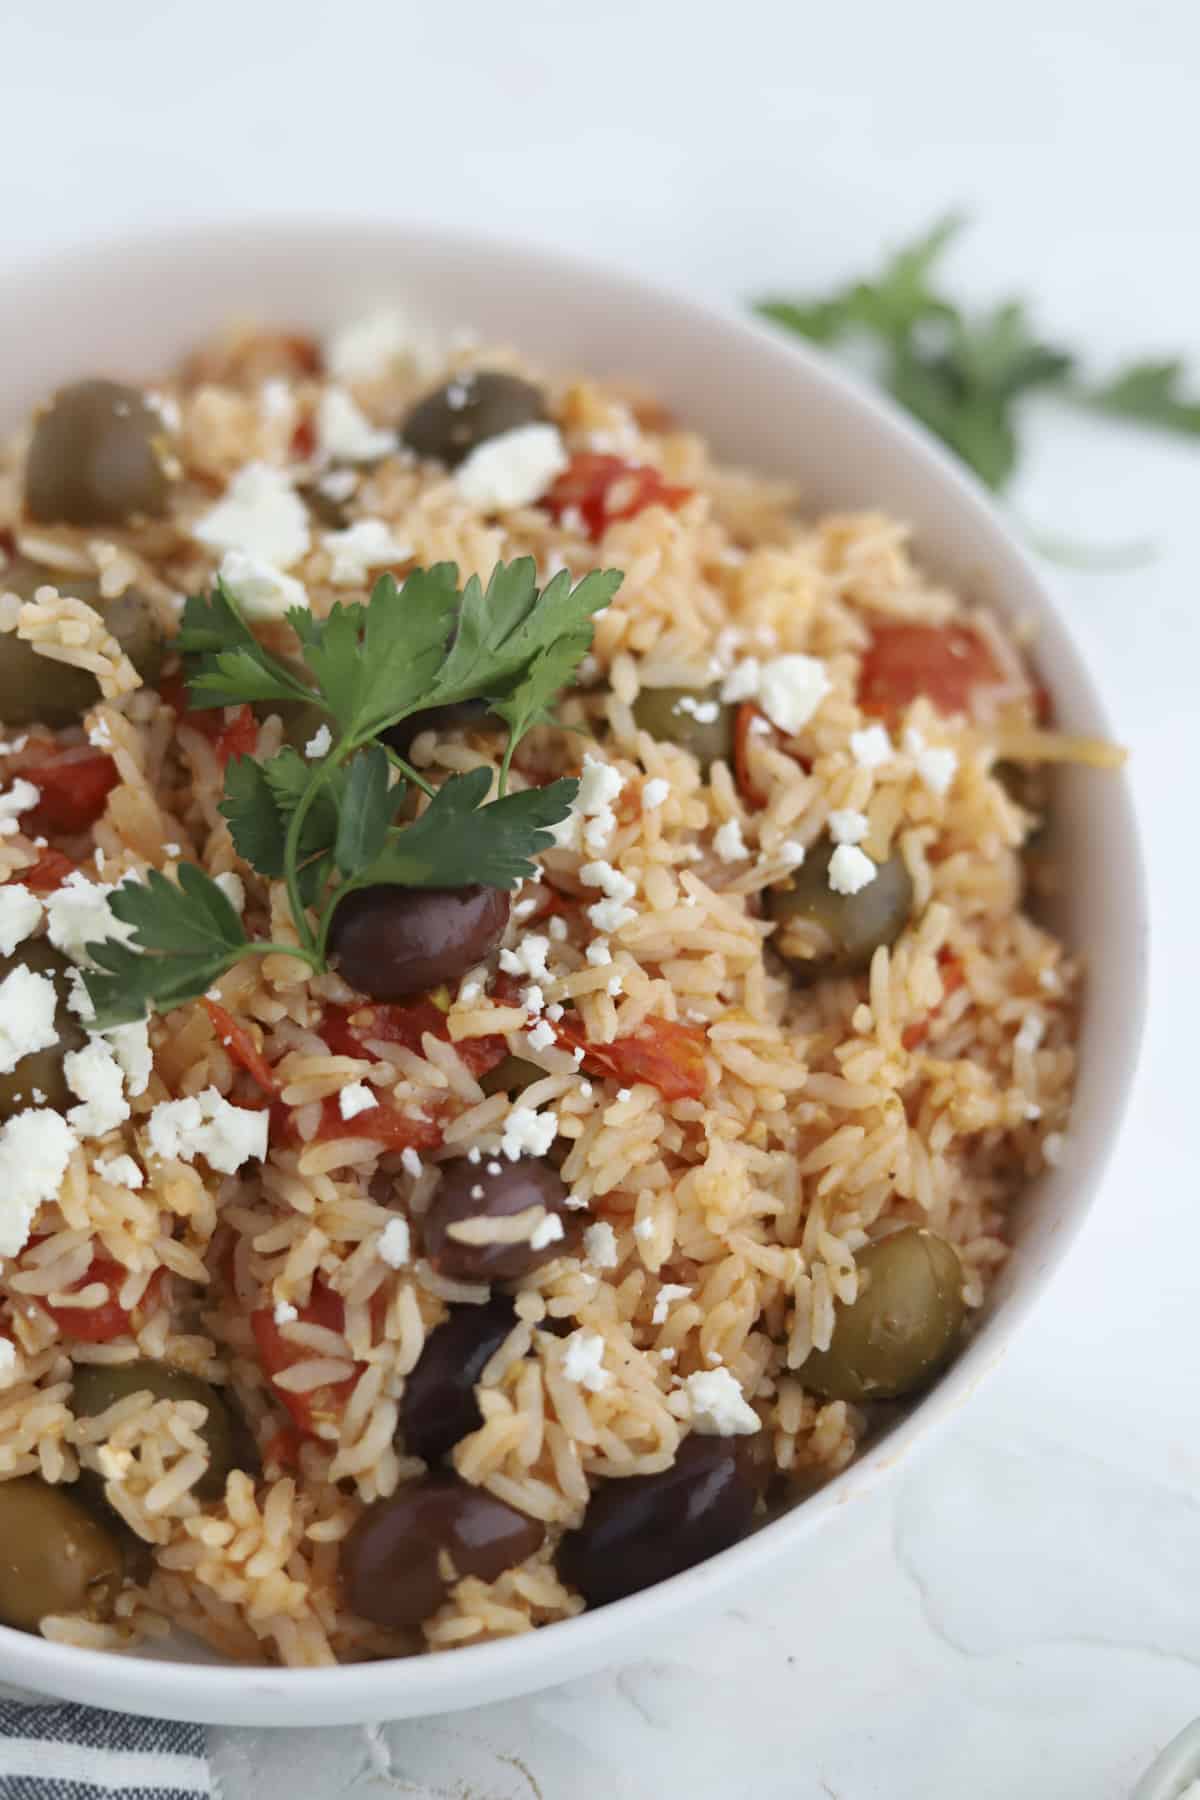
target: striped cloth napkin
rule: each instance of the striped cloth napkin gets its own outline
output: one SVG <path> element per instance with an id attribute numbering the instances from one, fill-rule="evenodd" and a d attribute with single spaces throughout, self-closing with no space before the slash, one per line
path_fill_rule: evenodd
<path id="1" fill-rule="evenodd" d="M 64 1703 L 0 1698 L 0 1800 L 213 1800 L 214 1795 L 202 1726 L 144 1718 Z"/>

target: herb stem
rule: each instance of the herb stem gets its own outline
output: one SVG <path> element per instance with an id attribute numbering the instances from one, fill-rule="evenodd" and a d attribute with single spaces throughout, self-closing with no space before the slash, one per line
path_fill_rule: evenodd
<path id="1" fill-rule="evenodd" d="M 385 744 L 383 747 L 390 763 L 403 777 L 430 798 L 434 797 L 437 790 L 407 761 L 393 749 Z"/>
<path id="2" fill-rule="evenodd" d="M 299 800 L 289 821 L 284 850 L 284 877 L 293 918 L 310 960 L 318 973 L 323 966 L 317 947 L 317 939 L 310 924 L 299 886 L 299 854 L 304 823 L 313 803 L 331 772 L 343 762 L 354 746 L 343 739 L 318 767 L 311 781 Z"/>

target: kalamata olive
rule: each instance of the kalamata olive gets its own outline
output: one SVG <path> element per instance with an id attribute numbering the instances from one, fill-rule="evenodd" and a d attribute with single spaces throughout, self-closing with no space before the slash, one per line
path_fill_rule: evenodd
<path id="1" fill-rule="evenodd" d="M 695 756 L 705 772 L 718 760 L 729 761 L 732 757 L 735 707 L 719 699 L 719 685 L 701 689 L 670 687 L 642 689 L 633 704 L 635 724 L 657 740 L 673 743 Z"/>
<path id="2" fill-rule="evenodd" d="M 763 897 L 764 913 L 779 925 L 769 942 L 798 975 L 814 978 L 830 973 L 850 973 L 867 967 L 877 946 L 894 944 L 911 916 L 914 896 L 912 881 L 902 855 L 897 850 L 877 868 L 876 877 L 854 894 L 837 893 L 829 884 L 829 864 L 836 845 L 827 841 L 811 847 L 803 864 L 782 885 L 765 890 Z"/>
<path id="3" fill-rule="evenodd" d="M 90 379 L 61 389 L 35 423 L 25 470 L 25 504 L 30 517 L 43 523 L 57 522 L 83 526 L 123 524 L 140 515 L 158 517 L 165 513 L 169 483 L 163 458 L 166 430 L 162 417 L 148 405 L 140 390 L 103 379 Z"/>
<path id="4" fill-rule="evenodd" d="M 455 467 L 482 442 L 514 429 L 546 419 L 544 395 L 534 384 L 502 371 L 482 370 L 454 378 L 418 401 L 407 414 L 400 431 L 405 443 L 420 456 Z"/>
<path id="5" fill-rule="evenodd" d="M 416 1627 L 431 1616 L 445 1600 L 451 1583 L 442 1572 L 442 1554 L 450 1560 L 454 1580 L 472 1576 L 488 1582 L 535 1553 L 544 1539 L 544 1525 L 450 1473 L 425 1475 L 367 1508 L 344 1541 L 340 1562 L 344 1602 L 354 1614 L 389 1629 Z"/>
<path id="6" fill-rule="evenodd" d="M 502 730 L 504 725 L 489 711 L 488 703 L 481 699 L 473 699 L 427 709 L 412 715 L 382 733 L 382 740 L 403 757 L 407 757 L 415 738 L 427 730 L 440 734 L 472 728 Z"/>
<path id="7" fill-rule="evenodd" d="M 64 1058 L 68 1052 L 82 1048 L 86 1037 L 78 1018 L 68 1007 L 70 960 L 46 939 L 31 939 L 18 946 L 13 955 L 0 960 L 0 983 L 20 965 L 54 981 L 57 999 L 54 1021 L 59 1041 L 45 1049 L 33 1051 L 20 1058 L 14 1068 L 0 1075 L 0 1124 L 26 1109 L 43 1106 L 64 1112 L 74 1101 L 64 1074 Z"/>
<path id="8" fill-rule="evenodd" d="M 357 890 L 340 902 L 333 917 L 329 946 L 344 979 L 361 992 L 379 1001 L 396 1001 L 456 979 L 487 956 L 499 942 L 509 919 L 510 897 L 503 889 L 479 885 L 448 889 L 382 885 Z"/>
<path id="9" fill-rule="evenodd" d="M 83 1613 L 98 1622 L 110 1616 L 124 1576 L 124 1559 L 115 1534 L 89 1512 L 65 1487 L 49 1485 L 35 1475 L 0 1482 L 0 1623 L 36 1634 L 43 1619 L 50 1615 Z"/>
<path id="10" fill-rule="evenodd" d="M 75 723 L 99 699 L 100 689 L 92 673 L 39 654 L 32 644 L 9 632 L 0 637 L 0 717 L 9 728 L 39 722 L 57 728 Z M 107 626 L 146 683 L 155 684 L 162 665 L 165 642 L 162 626 L 148 597 L 133 588 L 113 600 L 104 600 L 95 578 L 63 574 L 17 556 L 0 571 L 0 593 L 14 593 L 24 600 L 32 600 L 40 587 L 53 584 L 60 592 L 84 601 L 101 613 Z"/>
<path id="11" fill-rule="evenodd" d="M 464 1157 L 443 1164 L 441 1178 L 426 1215 L 424 1229 L 425 1252 L 436 1270 L 450 1279 L 478 1282 L 515 1280 L 562 1253 L 575 1235 L 579 1213 L 566 1209 L 567 1188 L 547 1158 L 524 1157 L 514 1162 L 500 1156 L 475 1163 Z M 527 1236 L 512 1242 L 469 1242 L 451 1234 L 450 1227 L 498 1221 L 539 1205 L 563 1226 L 562 1234 L 536 1247 Z"/>
<path id="12" fill-rule="evenodd" d="M 198 1430 L 209 1451 L 209 1465 L 192 1490 L 201 1499 L 219 1498 L 224 1494 L 227 1474 L 237 1466 L 234 1425 L 221 1393 L 206 1381 L 187 1372 L 153 1360 L 140 1359 L 130 1363 L 106 1365 L 79 1365 L 74 1369 L 73 1409 L 78 1417 L 95 1417 L 131 1394 L 148 1391 L 154 1400 L 195 1401 L 207 1408 L 207 1418 Z"/>
<path id="13" fill-rule="evenodd" d="M 488 1097 L 496 1093 L 519 1094 L 535 1082 L 544 1078 L 546 1071 L 535 1064 L 519 1056 L 507 1055 L 491 1069 L 480 1077 L 480 1086 Z"/>
<path id="14" fill-rule="evenodd" d="M 447 1319 L 429 1335 L 416 1365 L 406 1380 L 400 1412 L 404 1450 L 434 1463 L 483 1422 L 474 1390 L 486 1365 L 512 1329 L 517 1318 L 512 1304 L 508 1299 L 494 1298 L 486 1304 L 453 1306 Z"/>
<path id="15" fill-rule="evenodd" d="M 853 1304 L 837 1306 L 832 1338 L 827 1350 L 812 1352 L 799 1370 L 802 1384 L 823 1397 L 854 1401 L 894 1398 L 922 1386 L 951 1354 L 963 1325 L 962 1269 L 956 1251 L 945 1239 L 915 1227 L 908 1227 L 857 1252 L 860 1290 Z"/>
<path id="16" fill-rule="evenodd" d="M 756 1500 L 755 1485 L 733 1439 L 692 1434 L 681 1443 L 671 1468 L 656 1474 L 604 1480 L 593 1489 L 582 1525 L 564 1537 L 556 1557 L 560 1577 L 594 1606 L 621 1599 L 686 1570 L 738 1541 L 750 1527 Z"/>

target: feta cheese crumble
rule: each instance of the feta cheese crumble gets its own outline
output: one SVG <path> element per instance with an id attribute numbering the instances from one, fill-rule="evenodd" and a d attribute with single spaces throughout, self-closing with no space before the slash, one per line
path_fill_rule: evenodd
<path id="1" fill-rule="evenodd" d="M 691 716 L 699 724 L 710 724 L 716 721 L 720 709 L 717 701 L 709 699 L 698 699 L 693 695 L 685 694 L 676 701 L 672 708 L 674 714 Z"/>
<path id="2" fill-rule="evenodd" d="M 67 1114 L 68 1123 L 83 1137 L 102 1137 L 130 1117 L 130 1107 L 123 1094 L 123 1073 L 110 1044 L 94 1036 L 82 1049 L 66 1054 L 63 1066 L 68 1086 L 80 1101 Z"/>
<path id="3" fill-rule="evenodd" d="M 221 579 L 230 590 L 248 618 L 265 621 L 283 619 L 291 608 L 308 608 L 307 593 L 300 581 L 284 572 L 265 558 L 237 549 L 231 549 L 224 555 L 220 569 Z"/>
<path id="4" fill-rule="evenodd" d="M 529 1239 L 531 1249 L 539 1251 L 562 1239 L 565 1234 L 563 1222 L 558 1213 L 547 1213 L 534 1228 Z"/>
<path id="5" fill-rule="evenodd" d="M 602 938 L 596 938 L 588 945 L 585 954 L 587 964 L 594 966 L 606 966 L 612 963 L 612 954 L 608 942 Z"/>
<path id="6" fill-rule="evenodd" d="M 55 1019 L 57 994 L 54 981 L 49 977 L 36 973 L 24 964 L 17 964 L 0 985 L 0 1073 L 11 1073 L 23 1057 L 54 1045 L 59 1040 Z"/>
<path id="7" fill-rule="evenodd" d="M 454 479 L 459 492 L 468 504 L 485 512 L 503 511 L 529 505 L 541 498 L 554 479 L 567 468 L 569 461 L 557 428 L 549 423 L 530 423 L 502 433 L 477 445 L 457 468 Z"/>
<path id="8" fill-rule="evenodd" d="M 603 849 L 616 825 L 616 817 L 613 807 L 625 784 L 624 778 L 616 768 L 601 759 L 585 753 L 577 794 L 568 816 L 551 830 L 557 847 L 576 850 L 585 848 L 593 854 Z"/>
<path id="9" fill-rule="evenodd" d="M 298 1309 L 289 1302 L 281 1300 L 275 1304 L 273 1315 L 274 1323 L 278 1326 L 284 1326 L 296 1322 L 299 1317 Z"/>
<path id="10" fill-rule="evenodd" d="M 388 456 L 396 447 L 396 432 L 376 428 L 346 390 L 336 385 L 327 385 L 322 391 L 317 410 L 316 429 L 318 448 L 329 459 L 352 463 L 372 461 Z"/>
<path id="11" fill-rule="evenodd" d="M 562 1371 L 566 1379 L 592 1392 L 600 1392 L 611 1384 L 612 1376 L 603 1366 L 604 1340 L 599 1332 L 580 1329 L 570 1334 L 563 1344 Z"/>
<path id="12" fill-rule="evenodd" d="M 528 1045 L 536 1052 L 545 1050 L 556 1042 L 556 1034 L 552 1024 L 545 1020 L 540 1020 L 534 1027 L 525 1034 Z"/>
<path id="13" fill-rule="evenodd" d="M 222 553 L 235 549 L 284 571 L 301 558 L 309 547 L 310 535 L 307 509 L 282 471 L 260 462 L 253 462 L 236 471 L 221 501 L 192 527 L 192 535 L 200 542 Z"/>
<path id="14" fill-rule="evenodd" d="M 312 738 L 306 742 L 304 752 L 306 759 L 311 760 L 319 760 L 327 755 L 332 745 L 332 731 L 328 724 L 324 723 L 317 729 Z"/>
<path id="15" fill-rule="evenodd" d="M 733 818 L 724 822 L 715 833 L 713 841 L 714 848 L 720 860 L 725 863 L 731 863 L 744 859 L 750 854 L 745 842 L 740 821 Z"/>
<path id="16" fill-rule="evenodd" d="M 34 931 L 42 918 L 43 908 L 41 900 L 25 886 L 17 882 L 0 886 L 0 955 L 11 956 L 17 945 Z"/>
<path id="17" fill-rule="evenodd" d="M 866 837 L 869 827 L 869 821 L 863 812 L 850 809 L 835 809 L 829 813 L 828 824 L 830 836 L 836 844 L 857 845 Z"/>
<path id="18" fill-rule="evenodd" d="M 322 544 L 331 557 L 330 581 L 337 586 L 360 587 L 367 584 L 370 570 L 406 560 L 412 555 L 412 547 L 396 537 L 385 523 L 378 519 L 359 519 L 342 530 L 323 533 Z"/>
<path id="19" fill-rule="evenodd" d="M 0 1132 L 0 1256 L 15 1256 L 26 1245 L 38 1206 L 56 1197 L 77 1139 L 64 1118 L 49 1109 L 23 1111 L 10 1118 Z"/>
<path id="20" fill-rule="evenodd" d="M 669 782 L 660 776 L 645 781 L 642 788 L 642 804 L 644 810 L 655 810 L 665 802 L 671 791 Z"/>
<path id="21" fill-rule="evenodd" d="M 338 1097 L 339 1111 L 343 1120 L 351 1120 L 362 1113 L 375 1108 L 378 1103 L 376 1095 L 364 1082 L 354 1082 L 341 1089 Z"/>
<path id="22" fill-rule="evenodd" d="M 430 333 L 396 309 L 380 309 L 351 322 L 333 333 L 324 345 L 326 365 L 336 380 L 349 383 L 374 381 L 385 376 L 398 364 L 413 363 L 422 371 L 434 367 L 441 354 Z"/>
<path id="23" fill-rule="evenodd" d="M 396 1216 L 388 1222 L 381 1235 L 378 1246 L 379 1258 L 392 1269 L 399 1269 L 407 1265 L 411 1258 L 411 1234 L 408 1220 Z"/>
<path id="24" fill-rule="evenodd" d="M 108 1157 L 97 1157 L 92 1164 L 95 1173 L 104 1181 L 133 1190 L 139 1190 L 144 1184 L 144 1173 L 131 1156 L 123 1153 Z"/>
<path id="25" fill-rule="evenodd" d="M 687 1398 L 693 1430 L 702 1435 L 728 1436 L 753 1434 L 761 1428 L 761 1419 L 746 1400 L 739 1384 L 727 1368 L 719 1367 L 697 1372 L 685 1378 L 682 1386 Z"/>
<path id="26" fill-rule="evenodd" d="M 18 778 L 6 792 L 0 795 L 0 837 L 13 836 L 19 831 L 19 816 L 37 806 L 41 798 L 40 790 L 29 781 Z"/>
<path id="27" fill-rule="evenodd" d="M 548 1151 L 557 1133 L 557 1115 L 550 1113 L 539 1114 L 532 1107 L 518 1106 L 512 1109 L 502 1128 L 501 1151 L 511 1161 L 517 1161 L 522 1155 L 541 1156 Z"/>
<path id="28" fill-rule="evenodd" d="M 849 844 L 839 844 L 831 856 L 828 869 L 828 885 L 832 891 L 845 895 L 852 895 L 862 890 L 876 878 L 877 865 L 859 847 Z"/>
<path id="29" fill-rule="evenodd" d="M 547 936 L 531 932 L 526 934 L 516 948 L 501 950 L 499 961 L 501 970 L 510 974 L 527 976 L 532 981 L 548 981 L 552 978 L 546 962 L 551 942 Z"/>
<path id="30" fill-rule="evenodd" d="M 604 1269 L 615 1268 L 619 1262 L 615 1232 L 612 1225 L 605 1221 L 598 1221 L 585 1230 L 583 1238 L 585 1256 L 594 1267 Z"/>
<path id="31" fill-rule="evenodd" d="M 598 931 L 606 933 L 616 930 L 636 918 L 636 911 L 626 904 L 637 892 L 636 883 L 606 861 L 594 861 L 583 866 L 579 871 L 580 879 L 585 885 L 601 888 L 606 898 L 586 909 L 588 918 Z"/>
<path id="32" fill-rule="evenodd" d="M 874 769 L 884 766 L 894 758 L 894 749 L 889 735 L 884 725 L 876 723 L 850 734 L 850 747 L 853 758 L 860 767 Z"/>
<path id="33" fill-rule="evenodd" d="M 74 962 L 87 964 L 85 947 L 88 943 L 111 940 L 128 943 L 134 928 L 117 920 L 108 905 L 108 899 L 119 884 L 93 883 L 79 871 L 73 871 L 59 888 L 45 899 L 45 908 L 50 941 Z"/>
<path id="34" fill-rule="evenodd" d="M 812 718 L 831 687 L 824 665 L 819 659 L 799 653 L 789 653 L 761 661 L 753 657 L 746 658 L 727 678 L 722 688 L 721 698 L 728 702 L 754 699 L 774 726 L 789 735 L 794 735 Z"/>
<path id="35" fill-rule="evenodd" d="M 232 1174 L 247 1161 L 266 1157 L 269 1120 L 267 1112 L 236 1107 L 224 1099 L 212 1086 L 198 1095 L 158 1104 L 149 1116 L 148 1135 L 150 1147 L 159 1158 L 193 1162 L 197 1156 L 203 1157 L 214 1170 Z"/>
<path id="36" fill-rule="evenodd" d="M 671 1283 L 665 1283 L 659 1287 L 655 1300 L 652 1313 L 652 1323 L 657 1325 L 665 1322 L 672 1304 L 690 1296 L 691 1292 L 690 1286 Z"/>
<path id="37" fill-rule="evenodd" d="M 910 726 L 904 733 L 904 747 L 913 760 L 916 771 L 924 786 L 931 792 L 940 797 L 949 791 L 958 767 L 957 753 L 951 748 L 928 746 L 921 733 Z"/>

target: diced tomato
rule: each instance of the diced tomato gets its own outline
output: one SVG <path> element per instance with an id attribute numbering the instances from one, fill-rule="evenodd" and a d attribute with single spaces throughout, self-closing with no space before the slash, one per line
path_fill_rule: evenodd
<path id="1" fill-rule="evenodd" d="M 110 756 L 91 750 L 68 751 L 51 763 L 26 768 L 21 775 L 39 789 L 41 798 L 37 806 L 22 817 L 22 827 L 31 834 L 52 834 L 72 835 L 90 827 L 102 814 L 108 794 L 119 780 L 116 764 Z"/>
<path id="2" fill-rule="evenodd" d="M 74 872 L 76 865 L 62 852 L 53 848 L 48 848 L 42 851 L 34 864 L 11 874 L 8 879 L 21 884 L 38 894 L 49 894 L 62 886 L 68 875 Z"/>
<path id="3" fill-rule="evenodd" d="M 748 749 L 750 738 L 760 730 L 755 721 L 761 720 L 770 727 L 759 708 L 752 702 L 744 702 L 739 705 L 735 719 L 734 736 L 734 763 L 737 786 L 744 801 L 753 808 L 760 809 L 766 804 L 767 796 L 752 778 L 749 767 Z"/>
<path id="4" fill-rule="evenodd" d="M 674 509 L 686 502 L 693 490 L 666 482 L 660 472 L 651 466 L 631 464 L 612 454 L 588 452 L 576 454 L 540 502 L 558 522 L 570 508 L 579 512 L 591 541 L 597 541 L 610 523 L 635 516 L 647 507 L 655 504 Z"/>
<path id="5" fill-rule="evenodd" d="M 358 1058 L 370 1057 L 366 1042 L 372 1039 L 397 1044 L 419 1055 L 424 1034 L 428 1033 L 442 1041 L 450 1041 L 446 1012 L 427 997 L 402 1005 L 367 1002 L 354 1010 L 338 1006 L 326 1007 L 320 1030 L 333 1053 Z M 504 1038 L 491 1035 L 481 1038 L 463 1040 L 456 1047 L 461 1060 L 476 1078 L 494 1066 L 507 1054 Z"/>
<path id="6" fill-rule="evenodd" d="M 313 456 L 316 446 L 316 433 L 315 422 L 311 414 L 306 414 L 297 423 L 292 433 L 289 447 L 291 456 L 298 461 L 307 461 Z"/>
<path id="7" fill-rule="evenodd" d="M 583 1068 L 589 1073 L 612 1077 L 624 1083 L 645 1082 L 655 1087 L 667 1100 L 698 1099 L 706 1092 L 705 1033 L 701 1027 L 655 1018 L 646 1020 L 637 1034 L 600 1045 L 589 1043 L 578 1020 L 564 1019 L 556 1028 L 559 1044 L 568 1049 L 583 1048 Z"/>
<path id="8" fill-rule="evenodd" d="M 997 681 L 1000 673 L 985 642 L 974 631 L 958 625 L 942 627 L 923 624 L 897 623 L 877 626 L 861 662 L 858 697 L 863 710 L 891 720 L 922 694 L 943 714 L 967 712 L 974 688 Z"/>
<path id="9" fill-rule="evenodd" d="M 331 1421 L 337 1417 L 357 1382 L 362 1366 L 345 1380 L 299 1394 L 276 1386 L 274 1378 L 295 1363 L 311 1356 L 310 1350 L 285 1338 L 275 1321 L 273 1308 L 260 1308 L 251 1313 L 250 1322 L 260 1361 L 272 1384 L 277 1399 L 286 1408 L 299 1432 L 307 1436 L 317 1435 L 315 1428 L 318 1423 Z M 345 1312 L 343 1300 L 318 1277 L 313 1282 L 309 1302 L 298 1310 L 298 1320 L 340 1333 L 344 1330 Z"/>
<path id="10" fill-rule="evenodd" d="M 286 1471 L 294 1471 L 298 1466 L 304 1434 L 300 1432 L 294 1424 L 281 1425 L 268 1442 L 263 1453 L 263 1459 L 267 1472 L 273 1467 Z"/>
<path id="11" fill-rule="evenodd" d="M 220 737 L 225 727 L 225 713 L 222 707 L 198 709 L 191 708 L 186 680 L 182 670 L 160 678 L 158 688 L 161 698 L 175 711 L 178 721 L 215 743 Z"/>
<path id="12" fill-rule="evenodd" d="M 217 759 L 223 768 L 231 760 L 253 753 L 257 742 L 258 724 L 251 706 L 247 703 L 242 705 L 223 726 L 215 741 Z"/>
<path id="13" fill-rule="evenodd" d="M 942 1001 L 965 984 L 965 972 L 961 960 L 951 951 L 944 949 L 937 955 L 943 990 Z M 911 1051 L 920 1047 L 928 1037 L 941 1002 L 923 1019 L 915 1022 L 906 1028 L 902 1035 L 902 1043 L 905 1049 Z"/>
<path id="14" fill-rule="evenodd" d="M 389 1151 L 400 1151 L 404 1149 L 427 1150 L 439 1147 L 443 1138 L 443 1125 L 435 1118 L 414 1118 L 381 1099 L 374 1107 L 349 1119 L 343 1119 L 336 1097 L 329 1097 L 322 1104 L 322 1117 L 314 1141 L 325 1142 L 346 1138 L 364 1138 L 376 1142 Z"/>
<path id="15" fill-rule="evenodd" d="M 281 1089 L 272 1068 L 261 1052 L 248 1026 L 239 1021 L 222 1005 L 205 996 L 204 1003 L 218 1040 L 229 1050 L 232 1060 L 248 1072 L 264 1091 L 276 1097 Z"/>
<path id="16" fill-rule="evenodd" d="M 74 1342 L 103 1343 L 131 1332 L 158 1305 L 164 1271 L 160 1269 L 152 1275 L 137 1306 L 130 1313 L 121 1306 L 117 1296 L 128 1272 L 125 1267 L 101 1252 L 96 1252 L 88 1270 L 67 1291 L 77 1292 L 94 1282 L 104 1282 L 109 1291 L 109 1298 L 96 1308 L 56 1307 L 43 1302 L 63 1337 Z"/>

